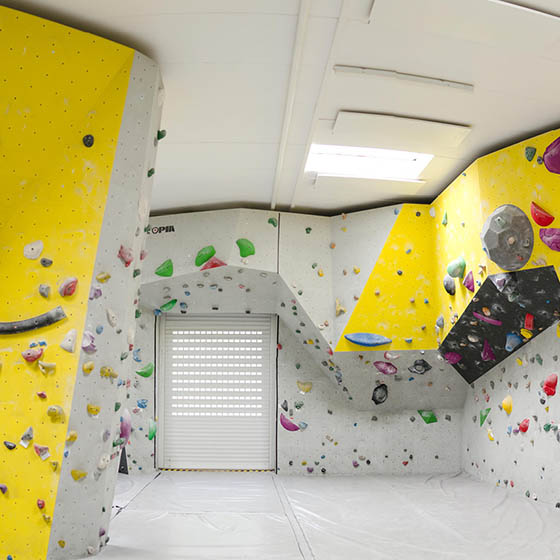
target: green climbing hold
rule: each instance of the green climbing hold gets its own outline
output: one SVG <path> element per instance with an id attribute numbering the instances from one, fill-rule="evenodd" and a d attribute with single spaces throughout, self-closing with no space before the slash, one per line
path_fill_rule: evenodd
<path id="1" fill-rule="evenodd" d="M 532 161 L 536 153 L 536 148 L 532 147 L 526 147 L 525 150 L 525 155 L 526 159 L 530 162 Z"/>
<path id="2" fill-rule="evenodd" d="M 199 267 L 215 255 L 216 251 L 213 245 L 209 245 L 199 250 L 195 259 L 195 265 Z"/>
<path id="3" fill-rule="evenodd" d="M 277 227 L 278 223 L 277 219 L 273 217 L 272 217 L 268 219 L 268 223 L 272 225 L 273 227 Z"/>
<path id="4" fill-rule="evenodd" d="M 481 410 L 480 413 L 480 426 L 484 426 L 483 425 L 487 418 L 491 410 L 491 408 L 486 408 L 485 410 Z"/>
<path id="5" fill-rule="evenodd" d="M 138 370 L 136 370 L 136 373 L 141 376 L 146 378 L 150 377 L 153 373 L 154 369 L 154 364 L 151 362 L 142 368 Z"/>
<path id="6" fill-rule="evenodd" d="M 306 234 L 310 234 L 312 230 L 312 228 L 311 227 L 307 227 L 305 228 Z"/>
<path id="7" fill-rule="evenodd" d="M 442 224 L 444 226 L 446 226 L 448 222 L 447 212 L 445 212 L 443 217 Z"/>
<path id="8" fill-rule="evenodd" d="M 151 177 L 155 174 L 155 170 L 154 168 L 150 168 L 147 173 L 148 178 L 149 177 Z"/>
<path id="9" fill-rule="evenodd" d="M 163 129 L 157 131 L 157 139 L 158 141 L 163 139 L 164 138 L 165 138 L 167 133 L 165 129 Z"/>
<path id="10" fill-rule="evenodd" d="M 169 277 L 173 275 L 173 263 L 171 259 L 166 259 L 168 260 L 164 261 L 161 265 L 156 268 L 155 273 L 157 275 L 164 277 Z"/>
<path id="11" fill-rule="evenodd" d="M 535 358 L 538 364 L 542 366 L 543 362 L 543 360 L 541 356 L 537 353 L 535 356 Z"/>
<path id="12" fill-rule="evenodd" d="M 135 311 L 135 317 L 136 319 L 140 318 L 141 314 L 141 310 L 137 308 Z"/>
<path id="13" fill-rule="evenodd" d="M 552 426 L 552 424 L 548 423 L 546 423 L 543 427 L 543 428 L 545 432 L 549 432 L 551 430 Z"/>
<path id="14" fill-rule="evenodd" d="M 119 402 L 115 402 L 114 412 L 115 410 L 115 412 L 119 410 L 121 407 L 121 403 Z"/>
<path id="15" fill-rule="evenodd" d="M 177 299 L 172 299 L 160 306 L 160 310 L 163 311 L 169 311 L 176 305 L 177 301 Z"/>
<path id="16" fill-rule="evenodd" d="M 252 242 L 245 238 L 241 238 L 236 241 L 240 251 L 240 256 L 244 258 L 255 254 L 255 248 Z"/>
<path id="17" fill-rule="evenodd" d="M 156 422 L 152 419 L 149 420 L 148 438 L 150 441 L 154 438 L 156 434 L 157 428 Z"/>
<path id="18" fill-rule="evenodd" d="M 133 278 L 135 278 L 141 274 L 141 270 L 139 269 L 134 269 L 133 272 Z"/>
<path id="19" fill-rule="evenodd" d="M 460 256 L 448 264 L 447 271 L 450 277 L 457 278 L 462 278 L 464 275 L 466 264 L 464 257 Z"/>
<path id="20" fill-rule="evenodd" d="M 437 422 L 437 418 L 434 412 L 430 410 L 418 410 L 418 412 L 426 424 L 429 424 Z"/>

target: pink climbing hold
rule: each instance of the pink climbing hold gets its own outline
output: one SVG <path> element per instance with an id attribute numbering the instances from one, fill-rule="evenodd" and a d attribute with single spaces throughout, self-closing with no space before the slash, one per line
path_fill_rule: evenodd
<path id="1" fill-rule="evenodd" d="M 227 266 L 227 263 L 224 262 L 218 258 L 214 256 L 213 255 L 200 269 L 201 271 L 204 270 L 221 267 L 222 266 Z"/>
<path id="2" fill-rule="evenodd" d="M 300 430 L 299 426 L 290 420 L 282 413 L 280 415 L 280 422 L 283 427 L 288 431 L 296 431 Z"/>
<path id="3" fill-rule="evenodd" d="M 488 317 L 483 314 L 474 311 L 473 314 L 474 317 L 482 321 L 495 326 L 500 326 L 502 325 L 502 321 Z"/>
<path id="4" fill-rule="evenodd" d="M 147 253 L 143 248 L 140 253 L 140 260 L 142 261 L 146 258 L 147 254 Z"/>
<path id="5" fill-rule="evenodd" d="M 554 396 L 556 392 L 556 389 L 558 380 L 558 376 L 556 374 L 552 374 L 548 376 L 544 382 L 543 389 L 545 393 L 549 396 Z"/>
<path id="6" fill-rule="evenodd" d="M 453 365 L 461 361 L 462 360 L 462 356 L 458 353 L 454 352 L 449 352 L 444 355 L 444 359 L 450 364 Z"/>
<path id="7" fill-rule="evenodd" d="M 555 251 L 560 251 L 560 228 L 541 228 L 539 231 L 539 236 L 542 242 L 552 250 Z"/>
<path id="8" fill-rule="evenodd" d="M 58 290 L 60 295 L 64 297 L 70 296 L 74 294 L 77 288 L 78 280 L 76 277 L 70 277 L 65 279 L 64 279 L 60 285 Z"/>
<path id="9" fill-rule="evenodd" d="M 40 347 L 35 347 L 33 348 L 29 348 L 23 351 L 22 353 L 22 357 L 28 362 L 34 362 L 40 358 L 43 354 L 43 349 Z"/>
<path id="10" fill-rule="evenodd" d="M 34 449 L 36 453 L 43 461 L 50 457 L 50 452 L 48 447 L 47 446 L 43 446 L 36 444 L 34 444 Z"/>
<path id="11" fill-rule="evenodd" d="M 39 398 L 43 399 L 47 398 L 47 394 L 43 391 L 41 391 L 36 393 Z"/>
<path id="12" fill-rule="evenodd" d="M 45 505 L 45 501 L 41 499 L 37 499 L 37 507 L 40 509 L 44 509 Z"/>
<path id="13" fill-rule="evenodd" d="M 463 281 L 463 285 L 471 292 L 475 292 L 475 287 L 473 273 L 471 269 L 466 276 Z"/>
<path id="14" fill-rule="evenodd" d="M 481 353 L 481 357 L 483 361 L 492 361 L 496 359 L 495 355 L 488 341 L 484 339 L 484 342 L 483 349 Z"/>
<path id="15" fill-rule="evenodd" d="M 122 261 L 125 266 L 126 267 L 130 266 L 133 260 L 133 257 L 132 250 L 121 245 L 117 254 L 118 258 Z"/>
<path id="16" fill-rule="evenodd" d="M 545 166 L 547 170 L 553 173 L 560 174 L 560 136 L 550 144 L 546 149 L 543 155 L 543 159 Z"/>
<path id="17" fill-rule="evenodd" d="M 519 431 L 523 432 L 524 433 L 528 431 L 530 420 L 527 418 L 526 417 L 519 425 Z"/>
<path id="18" fill-rule="evenodd" d="M 130 413 L 128 409 L 124 409 L 121 417 L 120 428 L 120 438 L 124 439 L 125 445 L 130 437 L 132 428 L 132 421 Z"/>
<path id="19" fill-rule="evenodd" d="M 385 375 L 393 375 L 397 373 L 398 369 L 392 364 L 388 362 L 379 361 L 375 361 L 373 364 L 379 372 Z"/>

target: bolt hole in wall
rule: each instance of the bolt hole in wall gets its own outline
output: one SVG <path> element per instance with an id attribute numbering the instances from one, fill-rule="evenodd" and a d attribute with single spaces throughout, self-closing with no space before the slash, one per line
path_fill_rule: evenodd
<path id="1" fill-rule="evenodd" d="M 160 429 L 156 453 L 156 466 L 165 469 L 272 470 L 276 468 L 276 334 L 277 317 L 273 315 L 225 315 L 217 316 L 195 315 L 187 317 L 165 315 L 158 320 L 158 355 L 159 373 L 157 386 Z"/>

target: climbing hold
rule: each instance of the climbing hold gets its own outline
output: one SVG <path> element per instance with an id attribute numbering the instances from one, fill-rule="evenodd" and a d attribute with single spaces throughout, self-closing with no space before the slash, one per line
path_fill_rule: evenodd
<path id="1" fill-rule="evenodd" d="M 556 374 L 550 374 L 545 380 L 543 385 L 543 389 L 545 393 L 549 396 L 554 396 L 556 392 L 556 389 L 558 378 Z"/>
<path id="2" fill-rule="evenodd" d="M 177 303 L 177 299 L 172 299 L 168 301 L 160 306 L 160 310 L 164 312 L 170 311 L 176 304 Z"/>
<path id="3" fill-rule="evenodd" d="M 39 293 L 42 297 L 47 298 L 49 297 L 51 289 L 49 285 L 47 284 L 40 284 L 39 287 Z"/>
<path id="4" fill-rule="evenodd" d="M 288 406 L 287 400 L 284 400 L 280 405 L 282 409 L 286 412 L 287 412 L 289 407 Z"/>
<path id="5" fill-rule="evenodd" d="M 166 137 L 167 131 L 164 129 L 160 129 L 162 130 L 158 130 L 157 133 L 156 137 L 158 141 L 161 140 Z"/>
<path id="6" fill-rule="evenodd" d="M 444 215 L 442 221 L 442 225 L 445 226 L 448 224 L 448 218 L 447 213 L 445 210 Z"/>
<path id="7" fill-rule="evenodd" d="M 28 348 L 22 352 L 22 356 L 26 361 L 31 363 L 34 362 L 40 358 L 43 354 L 43 349 L 40 347 L 36 347 L 32 348 Z"/>
<path id="8" fill-rule="evenodd" d="M 312 382 L 306 382 L 296 381 L 297 386 L 301 393 L 305 394 L 306 393 L 310 392 L 312 388 Z"/>
<path id="9" fill-rule="evenodd" d="M 461 361 L 462 357 L 459 353 L 455 352 L 449 352 L 445 354 L 444 353 L 444 358 L 449 364 L 453 365 Z"/>
<path id="10" fill-rule="evenodd" d="M 115 327 L 117 324 L 117 317 L 115 313 L 112 309 L 108 308 L 106 310 L 106 314 L 107 320 L 111 327 Z"/>
<path id="11" fill-rule="evenodd" d="M 440 328 L 438 329 L 443 329 L 445 324 L 443 315 L 439 315 L 439 316 L 436 320 L 436 327 Z"/>
<path id="12" fill-rule="evenodd" d="M 23 251 L 24 257 L 31 260 L 35 260 L 39 257 L 42 252 L 44 247 L 42 242 L 43 241 L 39 240 L 25 245 Z"/>
<path id="13" fill-rule="evenodd" d="M 76 441 L 78 437 L 78 435 L 76 431 L 74 430 L 70 430 L 68 433 L 66 440 L 67 442 L 72 443 Z"/>
<path id="14" fill-rule="evenodd" d="M 36 453 L 43 461 L 50 457 L 50 451 L 48 447 L 47 446 L 43 446 L 36 444 L 34 444 L 34 449 Z"/>
<path id="15" fill-rule="evenodd" d="M 499 207 L 488 217 L 481 231 L 481 238 L 483 249 L 492 261 L 505 270 L 512 271 L 522 268 L 528 261 L 532 252 L 534 240 L 533 231 L 530 221 L 521 209 L 511 204 L 507 204 Z"/>
<path id="16" fill-rule="evenodd" d="M 523 328 L 521 330 L 520 328 L 520 333 L 523 337 L 524 339 L 528 339 L 532 338 L 533 334 L 530 330 Z"/>
<path id="17" fill-rule="evenodd" d="M 150 377 L 153 373 L 154 369 L 154 364 L 151 362 L 142 368 L 136 371 L 137 374 L 145 378 L 146 378 Z"/>
<path id="18" fill-rule="evenodd" d="M 0 492 L 5 495 L 8 489 L 6 485 L 4 484 L 0 484 Z"/>
<path id="19" fill-rule="evenodd" d="M 95 338 L 92 332 L 86 330 L 84 331 L 81 345 L 82 349 L 87 353 L 94 353 L 97 349 L 95 345 Z"/>
<path id="20" fill-rule="evenodd" d="M 484 339 L 483 349 L 481 353 L 481 357 L 483 361 L 491 361 L 496 359 L 495 355 L 488 341 Z"/>
<path id="21" fill-rule="evenodd" d="M 101 409 L 100 406 L 92 405 L 93 404 L 88 404 L 86 408 L 87 408 L 87 411 L 90 416 L 97 416 L 100 412 Z"/>
<path id="22" fill-rule="evenodd" d="M 536 153 L 536 148 L 527 146 L 526 148 L 525 146 L 525 155 L 526 159 L 530 162 L 532 161 Z"/>
<path id="23" fill-rule="evenodd" d="M 43 267 L 47 268 L 51 266 L 53 263 L 52 259 L 46 258 L 41 258 L 40 263 Z"/>
<path id="24" fill-rule="evenodd" d="M 151 419 L 149 420 L 148 435 L 148 440 L 151 441 L 153 440 L 156 434 L 157 429 L 157 425 L 155 421 L 156 420 Z"/>
<path id="25" fill-rule="evenodd" d="M 416 374 L 423 374 L 432 369 L 431 365 L 423 359 L 417 359 L 419 360 L 415 360 L 412 366 L 408 367 L 408 369 L 411 373 Z"/>
<path id="26" fill-rule="evenodd" d="M 317 273 L 319 277 L 323 277 L 324 276 L 324 272 L 322 268 L 319 268 L 319 269 Z"/>
<path id="27" fill-rule="evenodd" d="M 3 442 L 5 446 L 8 450 L 12 450 L 16 448 L 16 444 L 8 441 L 5 441 Z"/>
<path id="28" fill-rule="evenodd" d="M 387 360 L 395 360 L 399 358 L 400 358 L 400 356 L 399 354 L 395 354 L 388 351 L 387 351 L 385 352 L 384 353 L 384 358 Z"/>
<path id="29" fill-rule="evenodd" d="M 536 224 L 543 227 L 547 227 L 553 222 L 555 218 L 549 213 L 543 209 L 538 205 L 534 201 L 531 204 L 531 215 Z"/>
<path id="30" fill-rule="evenodd" d="M 393 375 L 397 373 L 398 369 L 392 364 L 388 362 L 378 361 L 374 361 L 373 364 L 377 370 L 381 373 L 385 375 Z"/>
<path id="31" fill-rule="evenodd" d="M 376 405 L 384 403 L 387 399 L 388 395 L 388 389 L 386 384 L 380 384 L 374 388 L 372 396 L 372 400 Z"/>
<path id="32" fill-rule="evenodd" d="M 560 251 L 560 228 L 541 228 L 539 231 L 539 236 L 542 242 L 546 245 L 552 250 L 556 251 Z"/>
<path id="33" fill-rule="evenodd" d="M 37 499 L 37 507 L 40 509 L 44 509 L 45 505 L 45 501 L 41 499 Z"/>
<path id="34" fill-rule="evenodd" d="M 283 427 L 288 431 L 296 431 L 300 430 L 299 426 L 286 417 L 282 412 L 280 415 L 280 422 L 282 426 Z"/>
<path id="35" fill-rule="evenodd" d="M 132 429 L 132 420 L 128 409 L 124 409 L 121 417 L 120 428 L 120 438 L 127 442 L 130 436 Z"/>
<path id="36" fill-rule="evenodd" d="M 60 295 L 64 297 L 73 295 L 76 291 L 78 280 L 76 277 L 70 277 L 63 280 L 59 286 L 58 290 Z"/>
<path id="37" fill-rule="evenodd" d="M 519 431 L 523 433 L 525 433 L 527 432 L 529 427 L 530 421 L 527 417 L 526 419 L 522 420 L 520 424 L 519 425 Z"/>
<path id="38" fill-rule="evenodd" d="M 310 234 L 312 230 L 312 228 L 310 227 L 306 227 L 305 230 L 306 234 Z"/>
<path id="39" fill-rule="evenodd" d="M 240 256 L 244 258 L 255 254 L 255 248 L 253 244 L 249 239 L 241 238 L 236 241 L 240 251 Z"/>
<path id="40" fill-rule="evenodd" d="M 466 276 L 463 281 L 463 285 L 470 291 L 473 292 L 475 291 L 474 278 L 472 270 L 471 269 Z"/>
<path id="41" fill-rule="evenodd" d="M 453 295 L 455 295 L 456 288 L 455 285 L 455 280 L 451 276 L 447 275 L 446 274 L 443 280 L 443 284 L 444 288 L 448 294 Z"/>
<path id="42" fill-rule="evenodd" d="M 388 344 L 392 342 L 392 340 L 380 335 L 372 333 L 363 332 L 361 333 L 350 333 L 343 336 L 351 343 L 363 346 L 370 347 L 374 347 Z"/>
<path id="43" fill-rule="evenodd" d="M 215 255 L 216 251 L 213 245 L 209 245 L 199 250 L 196 256 L 195 260 L 195 264 L 197 267 L 202 265 L 212 257 Z"/>
<path id="44" fill-rule="evenodd" d="M 89 300 L 92 301 L 102 296 L 102 291 L 100 287 L 91 285 L 93 286 L 90 286 Z"/>
<path id="45" fill-rule="evenodd" d="M 47 394 L 43 391 L 41 391 L 36 393 L 39 398 L 43 399 L 47 398 Z"/>
<path id="46" fill-rule="evenodd" d="M 466 263 L 464 257 L 460 256 L 450 263 L 449 263 L 447 267 L 447 271 L 448 275 L 454 278 L 462 278 L 466 267 Z"/>
<path id="47" fill-rule="evenodd" d="M 216 268 L 223 266 L 227 266 L 227 263 L 214 256 L 213 255 L 200 269 L 201 271 Z"/>
<path id="48" fill-rule="evenodd" d="M 94 142 L 94 136 L 90 134 L 87 134 L 83 136 L 82 141 L 85 147 L 89 148 L 93 146 Z"/>
<path id="49" fill-rule="evenodd" d="M 71 474 L 72 478 L 76 481 L 79 481 L 83 479 L 87 476 L 87 472 L 82 470 L 77 469 L 73 469 L 71 470 Z M 61 542 L 60 540 L 59 543 Z"/>
<path id="50" fill-rule="evenodd" d="M 64 411 L 62 407 L 58 405 L 52 405 L 47 408 L 47 414 L 50 418 L 52 422 L 63 422 L 65 418 L 65 416 Z"/>
<path id="51" fill-rule="evenodd" d="M 426 424 L 429 424 L 437 422 L 437 418 L 435 414 L 432 410 L 418 410 L 419 415 L 420 415 Z"/>
<path id="52" fill-rule="evenodd" d="M 272 217 L 268 219 L 268 223 L 272 225 L 273 227 L 277 227 L 278 223 L 278 220 L 274 217 Z"/>
<path id="53" fill-rule="evenodd" d="M 487 434 L 488 438 L 490 441 L 494 441 L 495 439 L 493 434 L 490 428 L 487 429 Z"/>
<path id="54" fill-rule="evenodd" d="M 480 312 L 473 311 L 473 316 L 478 319 L 489 324 L 496 326 L 500 326 L 502 325 L 502 321 L 489 317 L 484 314 L 478 313 Z"/>
<path id="55" fill-rule="evenodd" d="M 524 328 L 530 330 L 534 330 L 534 316 L 530 313 L 526 313 L 524 321 Z"/>
<path id="56" fill-rule="evenodd" d="M 501 404 L 502 404 L 502 409 L 509 415 L 511 414 L 513 405 L 513 401 L 511 395 L 507 395 L 503 400 Z"/>
<path id="57" fill-rule="evenodd" d="M 550 144 L 546 149 L 543 155 L 543 161 L 547 170 L 553 173 L 560 173 L 560 136 Z"/>
<path id="58" fill-rule="evenodd" d="M 480 411 L 480 426 L 482 427 L 488 416 L 491 410 L 491 408 L 487 408 L 485 409 Z"/>
<path id="59" fill-rule="evenodd" d="M 360 273 L 360 268 L 359 268 L 355 266 L 353 268 L 354 275 L 355 273 L 356 275 Z"/>
<path id="60" fill-rule="evenodd" d="M 108 273 L 106 272 L 102 272 L 96 275 L 96 280 L 101 283 L 104 283 L 108 281 L 111 277 L 112 276 Z"/>
<path id="61" fill-rule="evenodd" d="M 171 259 L 168 259 L 165 261 L 156 268 L 155 273 L 157 275 L 163 277 L 171 277 L 173 274 L 173 263 Z"/>
<path id="62" fill-rule="evenodd" d="M 117 254 L 118 257 L 126 267 L 129 267 L 133 260 L 133 253 L 131 248 L 128 248 L 122 245 L 121 244 L 119 250 Z"/>
<path id="63" fill-rule="evenodd" d="M 148 178 L 153 176 L 155 174 L 155 170 L 154 168 L 150 168 L 147 173 L 147 176 Z"/>
<path id="64" fill-rule="evenodd" d="M 523 340 L 520 336 L 516 333 L 511 332 L 506 335 L 506 342 L 505 347 L 506 351 L 511 352 L 515 350 L 518 346 L 522 344 Z"/>
<path id="65" fill-rule="evenodd" d="M 88 374 L 94 369 L 94 362 L 92 361 L 88 361 L 83 364 L 82 369 L 83 373 L 87 375 Z"/>
<path id="66" fill-rule="evenodd" d="M 335 301 L 335 314 L 337 317 L 341 315 L 342 313 L 346 313 L 346 308 L 342 306 L 340 301 L 337 297 Z"/>

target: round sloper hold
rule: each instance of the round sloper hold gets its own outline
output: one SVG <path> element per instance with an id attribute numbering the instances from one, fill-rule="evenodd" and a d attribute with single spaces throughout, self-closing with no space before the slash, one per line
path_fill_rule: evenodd
<path id="1" fill-rule="evenodd" d="M 527 215 L 519 208 L 510 204 L 506 204 L 499 207 L 488 217 L 481 231 L 481 239 L 483 248 L 493 262 L 505 270 L 512 271 L 521 269 L 529 260 L 533 249 L 534 241 L 533 229 Z"/>
<path id="2" fill-rule="evenodd" d="M 90 134 L 86 134 L 82 139 L 84 146 L 89 148 L 93 146 L 94 142 L 94 136 Z"/>
<path id="3" fill-rule="evenodd" d="M 388 389 L 386 384 L 379 384 L 373 391 L 372 400 L 376 405 L 384 403 L 387 399 L 388 395 Z"/>
<path id="4" fill-rule="evenodd" d="M 25 245 L 23 252 L 25 258 L 32 260 L 38 259 L 43 250 L 44 244 L 43 246 L 43 241 L 39 240 Z"/>

